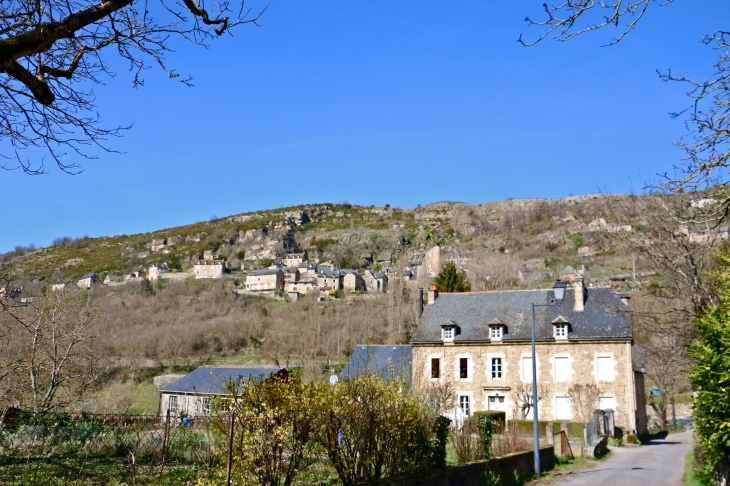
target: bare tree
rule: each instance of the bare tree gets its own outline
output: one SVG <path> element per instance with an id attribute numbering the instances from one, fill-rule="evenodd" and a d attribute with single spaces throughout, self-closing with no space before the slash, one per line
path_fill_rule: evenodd
<path id="1" fill-rule="evenodd" d="M 158 65 L 169 77 L 190 85 L 190 77 L 182 77 L 165 63 L 165 53 L 170 51 L 170 40 L 177 38 L 199 45 L 228 32 L 234 27 L 246 23 L 256 23 L 266 7 L 253 16 L 244 7 L 243 0 L 237 5 L 227 1 L 183 0 L 173 3 L 161 2 L 152 4 L 133 0 L 80 0 L 67 2 L 56 0 L 21 1 L 11 0 L 0 5 L 0 137 L 9 143 L 0 153 L 6 161 L 0 165 L 4 169 L 20 168 L 28 174 L 44 173 L 43 163 L 34 165 L 23 157 L 22 149 L 39 148 L 50 156 L 63 171 L 74 174 L 81 170 L 77 162 L 63 162 L 64 150 L 89 158 L 94 157 L 93 148 L 109 151 L 106 141 L 130 127 L 104 127 L 95 111 L 94 96 L 91 86 L 102 83 L 106 76 L 113 76 L 106 53 L 116 52 L 130 66 L 135 87 L 143 84 L 141 73 L 151 65 Z"/>
<path id="2" fill-rule="evenodd" d="M 90 302 L 84 293 L 75 291 L 44 292 L 34 297 L 31 306 L 8 309 L 0 315 L 8 332 L 9 341 L 8 352 L 17 365 L 11 374 L 7 376 L 7 386 L 0 400 L 18 403 L 38 412 L 45 412 L 75 403 L 99 377 L 97 362 L 91 344 L 97 336 L 96 326 L 99 316 L 97 309 Z"/>
<path id="3" fill-rule="evenodd" d="M 573 420 L 582 423 L 586 423 L 590 421 L 594 411 L 599 407 L 599 400 L 601 393 L 601 389 L 595 384 L 590 383 L 588 384 L 575 384 L 569 388 L 568 393 L 570 400 Z"/>
<path id="4" fill-rule="evenodd" d="M 531 384 L 518 383 L 512 392 L 513 398 L 520 410 L 520 415 L 522 420 L 525 420 L 531 412 L 533 408 L 533 400 L 532 391 L 533 389 Z M 537 399 L 538 403 L 546 396 L 549 394 L 546 386 L 539 386 L 537 392 Z"/>
<path id="5" fill-rule="evenodd" d="M 469 267 L 469 278 L 473 285 L 474 290 L 500 290 L 514 288 L 519 280 L 519 272 L 523 267 L 523 262 L 520 258 L 513 255 L 505 254 L 499 254 L 476 249 L 473 254 Z"/>
<path id="6" fill-rule="evenodd" d="M 671 70 L 660 74 L 661 80 L 679 82 L 689 87 L 688 95 L 691 101 L 688 107 L 672 114 L 675 119 L 684 116 L 688 133 L 677 144 L 687 155 L 682 163 L 674 164 L 675 174 L 663 173 L 658 182 L 650 185 L 650 189 L 662 192 L 688 192 L 710 190 L 708 197 L 715 200 L 704 212 L 700 221 L 720 224 L 730 213 L 730 181 L 722 170 L 730 166 L 730 31 L 719 29 L 704 37 L 703 42 L 718 52 L 713 74 L 705 80 L 697 80 L 685 75 L 674 75 Z M 525 40 L 521 34 L 518 41 L 526 46 L 533 46 L 553 34 L 558 41 L 566 42 L 582 34 L 621 25 L 620 34 L 608 44 L 613 45 L 624 39 L 638 24 L 653 3 L 664 6 L 674 1 L 654 2 L 650 0 L 617 0 L 598 2 L 591 0 L 569 0 L 551 4 L 543 3 L 544 17 L 539 21 L 527 16 L 528 26 L 538 27 L 542 32 L 533 40 Z"/>

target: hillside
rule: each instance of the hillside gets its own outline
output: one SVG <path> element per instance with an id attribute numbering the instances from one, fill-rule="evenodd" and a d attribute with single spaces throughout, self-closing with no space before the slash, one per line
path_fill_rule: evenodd
<path id="1" fill-rule="evenodd" d="M 617 240 L 628 231 L 646 231 L 628 196 L 582 196 L 556 200 L 520 199 L 478 204 L 442 202 L 416 208 L 364 207 L 345 204 L 317 204 L 254 212 L 142 234 L 91 238 L 60 237 L 51 248 L 21 248 L 0 256 L 0 274 L 12 275 L 23 296 L 33 296 L 61 278 L 75 279 L 89 272 L 122 276 L 156 263 L 169 262 L 185 272 L 200 258 L 224 260 L 229 270 L 221 279 L 156 280 L 151 284 L 137 279 L 93 287 L 88 293 L 89 300 L 100 313 L 92 345 L 96 363 L 105 370 L 97 388 L 80 407 L 87 410 L 112 411 L 119 407 L 154 413 L 158 396 L 151 378 L 160 374 L 185 371 L 204 363 L 263 363 L 302 367 L 310 378 L 340 369 L 356 345 L 408 343 L 417 323 L 417 289 L 429 284 L 432 278 L 424 271 L 406 285 L 392 284 L 388 293 L 364 292 L 319 302 L 314 294 L 291 301 L 239 294 L 246 273 L 290 251 L 307 251 L 310 260 L 329 261 L 341 268 L 411 267 L 416 270 L 435 245 L 441 248 L 441 262 L 451 258 L 467 271 L 474 290 L 551 286 L 552 282 L 543 273 L 557 274 L 567 265 L 589 264 L 593 285 L 609 284 L 608 277 L 630 272 L 633 257 L 617 251 Z M 519 279 L 520 270 L 528 270 L 531 277 Z M 617 221 L 613 214 L 621 214 L 621 225 Z M 641 260 L 636 260 L 637 271 L 641 271 Z"/>
<path id="2" fill-rule="evenodd" d="M 87 238 L 58 237 L 51 247 L 39 249 L 19 248 L 0 257 L 3 270 L 10 270 L 22 280 L 46 283 L 63 278 L 75 279 L 88 272 L 127 274 L 156 263 L 180 261 L 184 269 L 200 258 L 225 259 L 234 276 L 245 261 L 248 269 L 290 251 L 305 251 L 322 261 L 328 260 L 342 268 L 357 268 L 364 264 L 363 255 L 372 255 L 374 260 L 407 265 L 419 265 L 426 250 L 437 243 L 445 254 L 477 253 L 510 255 L 512 267 L 554 271 L 570 264 L 584 263 L 589 256 L 593 278 L 627 271 L 631 263 L 630 256 L 613 254 L 610 202 L 621 202 L 626 196 L 591 195 L 552 200 L 536 199 L 517 199 L 479 204 L 440 202 L 417 208 L 365 207 L 346 204 L 316 204 L 245 213 L 215 220 L 140 234 Z M 641 229 L 641 221 L 627 213 L 629 223 Z M 580 246 L 587 255 L 578 255 Z"/>

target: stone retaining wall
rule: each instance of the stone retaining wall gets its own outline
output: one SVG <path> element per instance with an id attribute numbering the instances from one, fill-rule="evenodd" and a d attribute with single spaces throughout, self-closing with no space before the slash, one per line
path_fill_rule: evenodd
<path id="1" fill-rule="evenodd" d="M 533 451 L 512 454 L 494 459 L 472 463 L 460 466 L 454 466 L 443 469 L 417 475 L 383 479 L 366 483 L 359 483 L 360 485 L 395 486 L 483 486 L 485 482 L 484 474 L 490 470 L 499 476 L 501 484 L 513 484 L 516 470 L 522 478 L 531 475 L 534 471 Z M 541 470 L 545 470 L 553 467 L 555 460 L 553 446 L 540 449 Z"/>

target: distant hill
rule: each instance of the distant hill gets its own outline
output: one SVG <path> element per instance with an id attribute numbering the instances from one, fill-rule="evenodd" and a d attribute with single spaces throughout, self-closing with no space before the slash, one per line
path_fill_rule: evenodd
<path id="1" fill-rule="evenodd" d="M 589 263 L 595 277 L 625 272 L 630 266 L 630 255 L 616 255 L 612 235 L 621 231 L 621 226 L 611 220 L 610 201 L 619 202 L 628 196 L 587 195 L 556 199 L 516 199 L 478 204 L 441 202 L 414 208 L 382 207 L 323 203 L 252 212 L 148 233 L 91 238 L 58 238 L 52 247 L 38 249 L 22 248 L 0 256 L 0 265 L 25 280 L 49 282 L 64 278 L 74 279 L 90 272 L 121 275 L 158 263 L 178 261 L 186 268 L 200 258 L 224 259 L 228 268 L 236 273 L 244 262 L 252 268 L 289 252 L 305 251 L 321 261 L 330 261 L 343 268 L 355 268 L 370 264 L 363 256 L 410 265 L 419 265 L 428 247 L 440 245 L 445 256 L 474 252 L 509 255 L 518 266 L 541 271 L 556 271 L 566 265 Z M 628 215 L 630 229 L 642 228 L 640 215 Z"/>

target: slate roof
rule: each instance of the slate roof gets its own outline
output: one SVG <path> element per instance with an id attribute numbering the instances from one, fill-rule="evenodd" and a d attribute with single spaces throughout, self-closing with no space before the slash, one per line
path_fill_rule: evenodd
<path id="1" fill-rule="evenodd" d="M 249 275 L 252 276 L 273 275 L 282 272 L 282 270 L 278 268 L 273 268 L 275 269 L 266 268 L 268 269 L 261 269 L 252 271 Z"/>
<path id="2" fill-rule="evenodd" d="M 433 304 L 426 305 L 411 343 L 441 343 L 441 325 L 452 319 L 460 328 L 460 333 L 454 337 L 454 342 L 489 342 L 489 322 L 497 319 L 505 324 L 506 328 L 502 338 L 502 342 L 517 341 L 530 341 L 531 327 L 531 303 L 547 305 L 554 295 L 551 290 L 541 290 L 463 293 L 441 293 Z M 622 303 L 620 294 L 609 288 L 588 288 L 583 312 L 574 310 L 575 294 L 574 289 L 568 288 L 561 306 L 535 307 L 536 339 L 540 341 L 554 341 L 552 323 L 560 316 L 570 323 L 569 336 L 570 341 L 595 339 L 608 340 L 632 340 L 633 328 L 627 306 Z"/>
<path id="3" fill-rule="evenodd" d="M 280 371 L 282 368 L 258 368 L 236 367 L 214 367 L 204 366 L 197 369 L 180 379 L 162 388 L 160 392 L 176 393 L 224 394 L 221 379 L 224 383 L 230 379 L 236 380 L 241 377 L 245 380 L 250 377 L 258 379 L 262 374 L 265 379 Z"/>
<path id="4" fill-rule="evenodd" d="M 386 380 L 396 377 L 402 377 L 410 381 L 412 365 L 412 347 L 408 345 L 359 345 L 355 349 L 348 363 L 340 375 L 342 379 L 355 378 L 366 373 L 376 373 Z"/>
<path id="5" fill-rule="evenodd" d="M 81 280 L 94 277 L 99 275 L 95 272 L 90 273 L 86 274 L 81 277 Z"/>

